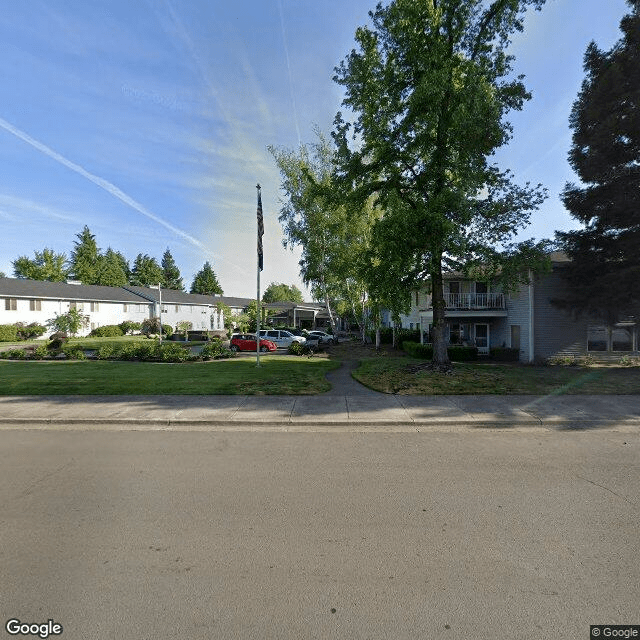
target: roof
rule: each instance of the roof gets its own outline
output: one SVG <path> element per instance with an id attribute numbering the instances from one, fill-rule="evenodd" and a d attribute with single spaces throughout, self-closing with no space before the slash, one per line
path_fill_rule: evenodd
<path id="1" fill-rule="evenodd" d="M 219 302 L 229 307 L 234 308 L 243 308 L 247 307 L 247 306 L 256 299 L 235 297 L 224 296 L 214 295 L 215 304 Z"/>
<path id="2" fill-rule="evenodd" d="M 210 305 L 214 305 L 218 302 L 217 298 L 212 295 L 191 294 L 183 291 L 170 289 L 161 289 L 162 302 L 170 304 Z M 151 301 L 158 302 L 160 297 L 158 288 L 133 286 L 127 285 L 125 289 L 145 298 Z"/>
<path id="3" fill-rule="evenodd" d="M 52 299 L 58 300 L 62 299 L 72 301 L 81 300 L 130 303 L 141 303 L 145 300 L 137 294 L 120 287 L 113 287 L 94 285 L 79 285 L 60 282 L 41 281 L 18 278 L 0 278 L 0 296 L 6 297 L 25 298 Z"/>

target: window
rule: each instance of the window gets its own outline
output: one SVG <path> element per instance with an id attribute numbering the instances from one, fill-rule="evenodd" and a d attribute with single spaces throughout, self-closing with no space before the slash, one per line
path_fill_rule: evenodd
<path id="1" fill-rule="evenodd" d="M 608 343 L 608 329 L 604 326 L 588 326 L 587 345 L 588 351 L 607 351 Z"/>
<path id="2" fill-rule="evenodd" d="M 161 311 L 162 313 L 166 313 L 168 312 L 168 308 L 167 305 L 162 305 L 161 307 Z"/>
<path id="3" fill-rule="evenodd" d="M 612 334 L 612 351 L 633 351 L 633 340 L 632 327 L 628 325 L 617 325 L 613 327 Z"/>
<path id="4" fill-rule="evenodd" d="M 182 307 L 178 304 L 176 304 L 175 307 L 175 312 L 178 313 L 180 312 L 181 308 Z"/>
<path id="5" fill-rule="evenodd" d="M 459 294 L 460 292 L 460 282 L 455 281 L 451 281 L 449 284 L 449 293 L 452 294 Z"/>
<path id="6" fill-rule="evenodd" d="M 17 310 L 17 299 L 11 298 L 6 298 L 5 301 L 5 310 L 9 311 L 13 311 Z"/>
<path id="7" fill-rule="evenodd" d="M 511 348 L 520 350 L 520 325 L 511 325 L 510 330 L 511 328 Z"/>
<path id="8" fill-rule="evenodd" d="M 79 302 L 71 301 L 69 304 L 69 309 L 76 309 L 80 311 L 84 311 L 84 304 Z"/>
<path id="9" fill-rule="evenodd" d="M 30 311 L 41 311 L 41 300 L 33 299 L 29 301 L 30 307 Z"/>
<path id="10" fill-rule="evenodd" d="M 123 312 L 125 312 L 125 314 L 128 310 L 128 305 L 125 303 L 123 303 Z"/>
<path id="11" fill-rule="evenodd" d="M 99 303 L 97 302 L 91 302 L 90 305 L 90 310 L 91 312 L 95 312 L 99 311 Z"/>

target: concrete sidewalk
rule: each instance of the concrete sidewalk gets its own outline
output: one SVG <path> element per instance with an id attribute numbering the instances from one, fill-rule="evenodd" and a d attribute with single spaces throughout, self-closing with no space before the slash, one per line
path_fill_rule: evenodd
<path id="1" fill-rule="evenodd" d="M 0 428 L 35 428 L 82 429 L 94 427 L 108 429 L 193 430 L 332 431 L 338 428 L 354 431 L 416 431 L 483 427 L 506 428 L 588 429 L 601 427 L 636 428 L 640 425 L 640 396 L 615 396 L 555 395 L 544 397 L 530 396 L 398 396 L 374 393 L 355 395 L 279 396 L 9 396 L 0 397 Z"/>

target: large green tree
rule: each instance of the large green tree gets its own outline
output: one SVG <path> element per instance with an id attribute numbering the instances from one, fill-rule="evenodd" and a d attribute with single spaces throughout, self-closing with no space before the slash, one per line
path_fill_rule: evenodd
<path id="1" fill-rule="evenodd" d="M 77 240 L 74 243 L 74 248 L 71 254 L 70 261 L 70 269 L 73 277 L 86 285 L 93 285 L 98 283 L 99 279 L 99 265 L 100 251 L 97 244 L 95 236 L 91 233 L 89 228 L 85 225 L 82 231 L 76 235 Z"/>
<path id="2" fill-rule="evenodd" d="M 540 8 L 545 0 L 395 0 L 387 6 L 378 5 L 370 15 L 373 24 L 356 30 L 356 47 L 335 70 L 334 80 L 345 88 L 344 106 L 351 110 L 353 125 L 337 114 L 334 135 L 339 151 L 340 176 L 349 191 L 362 200 L 373 196 L 383 215 L 371 231 L 375 258 L 371 265 L 382 292 L 391 292 L 396 286 L 410 290 L 429 278 L 432 282 L 434 363 L 441 368 L 448 365 L 442 271 L 462 267 L 469 261 L 498 262 L 500 248 L 528 223 L 529 214 L 544 200 L 542 187 L 516 186 L 511 175 L 488 162 L 495 150 L 509 141 L 511 130 L 504 117 L 511 109 L 520 109 L 529 97 L 521 78 L 512 75 L 512 59 L 506 52 L 512 32 L 523 30 L 523 17 L 528 7 Z"/>
<path id="3" fill-rule="evenodd" d="M 640 0 L 627 0 L 631 10 L 620 22 L 622 37 L 609 51 L 601 51 L 594 41 L 588 45 L 584 58 L 585 78 L 570 116 L 573 139 L 568 161 L 580 179 L 580 184 L 568 183 L 562 194 L 563 202 L 573 217 L 583 225 L 581 229 L 557 233 L 558 240 L 571 259 L 564 272 L 568 282 L 568 296 L 557 303 L 570 309 L 593 314 L 613 324 L 621 315 L 640 315 Z"/>
<path id="4" fill-rule="evenodd" d="M 30 259 L 26 256 L 20 256 L 12 262 L 15 277 L 36 280 L 58 282 L 65 282 L 68 276 L 67 259 L 66 254 L 62 253 L 56 253 L 51 249 L 46 248 L 41 252 L 35 251 L 35 255 L 34 259 Z"/>
<path id="5" fill-rule="evenodd" d="M 366 300 L 366 287 L 362 279 L 361 261 L 370 222 L 371 209 L 354 200 L 342 201 L 334 183 L 336 168 L 336 146 L 316 128 L 317 142 L 310 144 L 301 145 L 297 151 L 269 146 L 269 150 L 273 155 L 282 177 L 281 189 L 285 197 L 282 202 L 279 218 L 284 230 L 284 247 L 301 247 L 300 271 L 303 281 L 309 286 L 315 299 L 323 301 L 329 313 L 332 330 L 336 331 L 334 306 L 336 301 L 349 301 L 348 306 L 355 310 L 355 317 L 362 317 L 357 310 Z"/>
<path id="6" fill-rule="evenodd" d="M 106 286 L 114 286 L 112 287 L 124 286 L 128 284 L 128 276 L 122 261 L 122 255 L 114 251 L 110 246 L 103 255 L 99 256 L 98 265 L 98 270 L 95 284 Z"/>
<path id="7" fill-rule="evenodd" d="M 130 283 L 135 286 L 150 287 L 154 287 L 163 282 L 163 271 L 156 259 L 146 254 L 139 254 L 137 256 L 132 267 Z"/>
<path id="8" fill-rule="evenodd" d="M 184 287 L 183 281 L 180 272 L 168 247 L 164 253 L 161 261 L 161 265 L 163 273 L 163 286 L 168 289 L 183 291 Z"/>
<path id="9" fill-rule="evenodd" d="M 223 291 L 213 270 L 209 262 L 207 260 L 201 270 L 197 272 L 191 286 L 190 293 L 206 295 L 212 295 L 217 294 L 222 295 Z"/>
<path id="10" fill-rule="evenodd" d="M 304 300 L 302 293 L 299 288 L 294 285 L 289 285 L 282 283 L 271 282 L 265 290 L 263 294 L 262 300 L 264 303 L 285 302 L 289 302 L 302 303 Z"/>

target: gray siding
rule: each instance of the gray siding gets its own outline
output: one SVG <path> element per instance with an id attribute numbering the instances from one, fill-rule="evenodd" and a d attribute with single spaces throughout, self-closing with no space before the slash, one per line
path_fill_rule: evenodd
<path id="1" fill-rule="evenodd" d="M 526 285 L 522 285 L 518 292 L 507 296 L 506 304 L 508 315 L 504 323 L 504 342 L 508 347 L 512 347 L 511 342 L 511 325 L 517 325 L 520 327 L 520 354 L 519 358 L 521 362 L 529 362 L 529 347 L 531 338 L 529 334 L 529 287 Z"/>
<path id="2" fill-rule="evenodd" d="M 535 320 L 535 359 L 544 359 L 558 355 L 568 355 L 572 356 L 585 355 L 587 351 L 587 320 L 583 318 L 574 318 L 570 313 L 557 308 L 550 303 L 553 298 L 561 298 L 566 290 L 566 285 L 556 269 L 554 272 L 535 282 L 534 308 Z"/>

